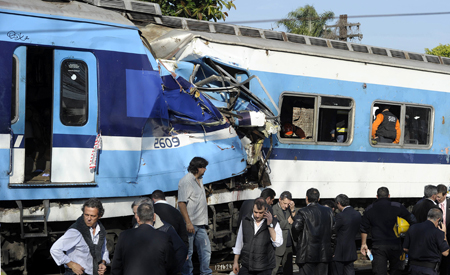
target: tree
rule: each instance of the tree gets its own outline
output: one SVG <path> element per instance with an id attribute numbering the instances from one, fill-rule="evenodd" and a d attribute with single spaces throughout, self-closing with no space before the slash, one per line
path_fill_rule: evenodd
<path id="1" fill-rule="evenodd" d="M 450 44 L 444 44 L 446 45 L 438 44 L 440 45 L 432 49 L 425 48 L 425 53 L 428 54 L 433 55 L 446 57 L 450 57 Z"/>
<path id="2" fill-rule="evenodd" d="M 309 5 L 305 5 L 304 7 L 301 7 L 291 12 L 289 12 L 287 18 L 281 20 L 277 22 L 277 26 L 284 26 L 287 30 L 287 32 L 292 33 L 311 36 L 319 37 L 330 30 L 324 28 L 326 24 L 329 20 L 333 19 L 334 15 L 333 11 L 326 11 L 319 15 L 313 6 Z"/>
<path id="3" fill-rule="evenodd" d="M 221 11 L 225 8 L 229 10 L 232 8 L 236 9 L 236 7 L 233 3 L 234 0 L 226 1 L 228 0 L 143 0 L 143 1 L 156 3 L 159 4 L 163 15 L 170 16 L 182 17 L 207 21 L 212 20 L 216 21 L 219 20 L 225 20 L 229 13 Z"/>

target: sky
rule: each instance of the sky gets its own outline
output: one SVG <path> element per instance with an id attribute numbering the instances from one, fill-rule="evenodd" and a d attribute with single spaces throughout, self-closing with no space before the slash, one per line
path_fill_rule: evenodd
<path id="1" fill-rule="evenodd" d="M 337 17 L 343 13 L 349 16 L 366 15 L 419 13 L 450 12 L 450 0 L 421 1 L 417 0 L 376 0 L 372 1 L 350 0 L 313 0 L 308 2 L 295 0 L 280 0 L 276 1 L 262 0 L 233 0 L 236 8 L 229 11 L 225 23 L 241 22 L 236 25 L 247 26 L 264 29 L 273 29 L 277 31 L 286 31 L 281 27 L 277 27 L 276 23 L 242 23 L 246 21 L 286 18 L 288 13 L 307 4 L 313 5 L 319 14 L 328 11 L 333 11 Z M 443 15 L 408 16 L 396 17 L 354 18 L 348 18 L 348 23 L 361 23 L 359 32 L 363 34 L 363 40 L 354 39 L 353 43 L 362 44 L 419 53 L 424 53 L 426 48 L 432 49 L 440 44 L 450 44 L 450 14 Z M 336 20 L 326 22 L 331 26 Z"/>

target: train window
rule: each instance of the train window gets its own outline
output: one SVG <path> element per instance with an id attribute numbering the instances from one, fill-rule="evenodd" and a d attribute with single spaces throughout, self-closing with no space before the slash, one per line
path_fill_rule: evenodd
<path id="1" fill-rule="evenodd" d="M 78 60 L 64 60 L 61 66 L 61 85 L 60 118 L 62 123 L 67 126 L 82 126 L 87 123 L 88 115 L 88 69 L 85 62 Z"/>
<path id="2" fill-rule="evenodd" d="M 405 118 L 404 137 L 404 143 L 407 144 L 422 145 L 426 145 L 430 144 L 430 134 L 431 108 L 416 107 L 410 106 L 406 106 Z"/>
<path id="3" fill-rule="evenodd" d="M 353 109 L 353 100 L 349 98 L 327 96 L 315 95 L 301 95 L 288 93 L 283 95 L 280 118 L 282 126 L 279 137 L 281 142 L 291 143 L 294 142 L 318 142 L 326 144 L 335 145 L 336 143 L 349 144 L 350 138 L 350 134 L 349 130 L 352 119 Z"/>
<path id="4" fill-rule="evenodd" d="M 375 102 L 372 109 L 372 128 L 371 132 L 372 144 L 375 146 L 392 146 L 417 147 L 422 147 L 431 145 L 431 137 L 432 107 L 426 106 L 397 103 L 391 103 Z"/>
<path id="5" fill-rule="evenodd" d="M 11 124 L 14 124 L 18 119 L 18 77 L 19 71 L 18 60 L 16 56 L 13 56 L 12 78 L 12 85 L 11 92 L 12 90 L 11 97 Z"/>

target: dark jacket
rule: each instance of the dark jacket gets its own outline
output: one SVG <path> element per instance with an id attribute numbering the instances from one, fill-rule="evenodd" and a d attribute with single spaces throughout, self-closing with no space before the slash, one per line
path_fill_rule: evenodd
<path id="1" fill-rule="evenodd" d="M 246 267 L 250 271 L 258 271 L 271 270 L 275 268 L 275 249 L 272 244 L 268 227 L 267 222 L 264 222 L 256 234 L 254 234 L 254 220 L 251 215 L 248 215 L 243 218 L 242 223 L 243 245 L 240 256 L 242 265 Z"/>
<path id="2" fill-rule="evenodd" d="M 136 228 L 127 230 L 121 233 L 115 248 L 114 257 L 112 262 L 111 275 L 149 275 L 147 274 L 157 275 L 176 274 L 175 265 L 172 263 L 174 256 L 172 245 L 169 237 L 166 233 L 158 231 L 149 225 L 144 224 Z"/>
<path id="3" fill-rule="evenodd" d="M 357 253 L 355 239 L 356 236 L 359 232 L 361 220 L 362 218 L 360 213 L 349 206 L 340 213 L 336 215 L 336 222 L 335 226 L 336 236 L 336 246 L 333 259 L 335 261 L 348 262 L 357 260 Z"/>
<path id="4" fill-rule="evenodd" d="M 334 217 L 331 209 L 327 207 L 319 205 L 318 203 L 311 203 L 307 206 L 298 210 L 295 216 L 292 230 L 295 238 L 298 240 L 297 245 L 296 263 L 299 264 L 308 263 L 331 262 L 333 253 L 332 248 L 332 239 L 334 236 L 332 230 L 334 226 Z"/>
<path id="5" fill-rule="evenodd" d="M 397 202 L 393 202 L 388 198 L 380 198 L 366 208 L 361 223 L 360 232 L 368 234 L 371 230 L 372 234 L 372 240 L 374 245 L 400 245 L 400 239 L 396 237 L 393 228 L 397 221 L 397 217 L 400 217 L 404 219 L 410 224 L 416 223 L 416 218 L 401 204 Z"/>
<path id="6" fill-rule="evenodd" d="M 444 232 L 435 227 L 432 221 L 427 220 L 427 221 L 420 223 L 414 225 L 410 227 L 406 234 L 406 237 L 402 247 L 409 249 L 408 253 L 411 261 L 416 261 L 432 263 L 441 262 L 441 253 L 449 249 L 449 245 L 445 239 L 444 240 L 445 236 Z"/>
<path id="7" fill-rule="evenodd" d="M 376 130 L 376 135 L 379 136 L 396 140 L 396 132 L 397 134 L 395 127 L 398 119 L 392 113 L 388 111 L 385 111 L 381 113 L 384 117 L 382 122 L 378 127 L 377 132 Z"/>
<path id="8" fill-rule="evenodd" d="M 183 218 L 181 214 L 177 209 L 170 205 L 165 203 L 157 203 L 155 204 L 154 205 L 154 210 L 157 215 L 159 215 L 162 220 L 166 221 L 173 226 L 175 230 L 180 237 L 186 245 L 187 247 L 189 246 L 187 228 L 186 230 L 186 225 Z"/>
<path id="9" fill-rule="evenodd" d="M 173 226 L 166 222 L 167 221 L 160 220 L 159 215 L 157 215 L 157 219 L 154 224 L 154 228 L 158 230 L 158 231 L 165 232 L 169 237 L 171 242 L 172 242 L 174 253 L 175 253 L 174 258 L 176 265 L 176 270 L 177 272 L 181 272 L 183 266 L 186 260 L 186 259 L 188 252 L 188 247 L 186 246 L 173 227 Z M 157 224 L 158 218 L 159 219 L 158 226 Z"/>
<path id="10" fill-rule="evenodd" d="M 418 223 L 421 223 L 427 220 L 427 216 L 430 209 L 435 208 L 439 208 L 439 206 L 429 199 L 423 199 L 421 202 L 416 204 L 413 208 L 412 213 L 416 218 Z"/>

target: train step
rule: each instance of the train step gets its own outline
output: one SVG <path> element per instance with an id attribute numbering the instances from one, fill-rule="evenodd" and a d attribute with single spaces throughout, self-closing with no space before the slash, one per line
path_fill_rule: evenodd
<path id="1" fill-rule="evenodd" d="M 21 237 L 22 239 L 40 237 L 48 237 L 47 222 L 49 210 L 49 200 L 43 200 L 44 210 L 44 215 L 24 215 L 24 210 L 23 206 L 22 201 L 16 201 L 20 212 L 20 219 Z M 39 231 L 39 228 L 33 228 L 29 225 L 32 223 L 43 223 L 43 230 L 40 232 L 33 232 L 35 231 Z M 25 226 L 26 223 L 29 226 Z"/>

